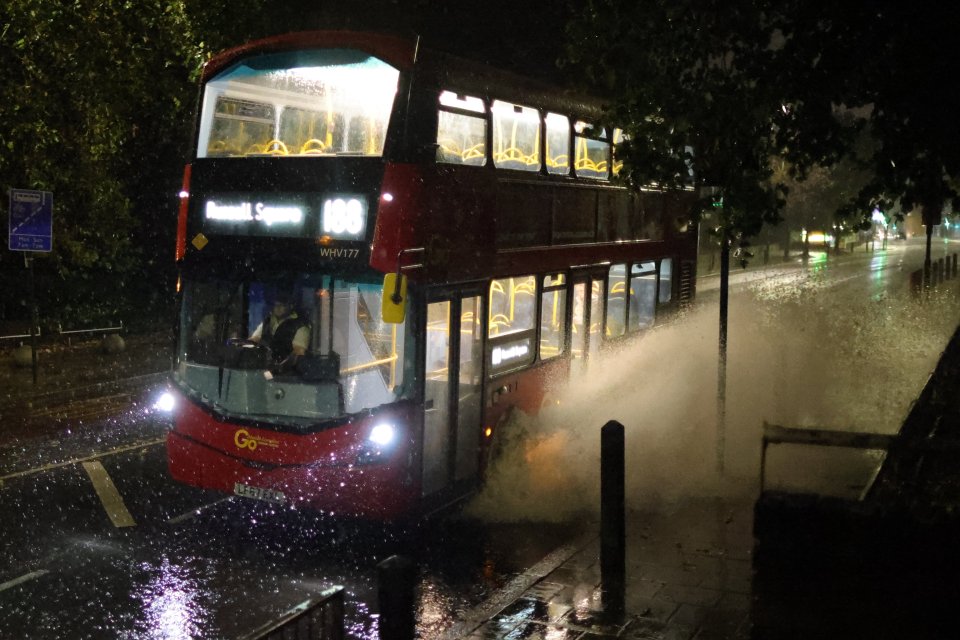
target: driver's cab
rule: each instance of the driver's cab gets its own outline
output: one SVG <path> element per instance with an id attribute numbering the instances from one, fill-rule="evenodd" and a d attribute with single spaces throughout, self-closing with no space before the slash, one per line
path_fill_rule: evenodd
<path id="1" fill-rule="evenodd" d="M 185 392 L 223 413 L 298 422 L 337 417 L 393 402 L 409 395 L 413 349 L 406 325 L 387 324 L 380 317 L 381 288 L 379 279 L 343 278 L 317 273 L 262 272 L 240 275 L 185 278 L 176 379 Z M 291 306 L 285 318 L 266 330 L 275 301 L 283 295 Z M 301 347 L 303 353 L 288 359 L 293 345 Z M 285 326 L 283 321 L 293 316 L 296 320 Z M 278 353 L 278 338 L 283 344 Z"/>

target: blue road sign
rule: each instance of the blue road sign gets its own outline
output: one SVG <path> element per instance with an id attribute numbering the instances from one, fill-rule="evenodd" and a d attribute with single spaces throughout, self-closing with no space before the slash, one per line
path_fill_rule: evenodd
<path id="1" fill-rule="evenodd" d="M 16 251 L 50 252 L 52 248 L 52 228 L 53 196 L 52 192 L 17 189 L 10 189 L 9 194 L 9 249 Z"/>

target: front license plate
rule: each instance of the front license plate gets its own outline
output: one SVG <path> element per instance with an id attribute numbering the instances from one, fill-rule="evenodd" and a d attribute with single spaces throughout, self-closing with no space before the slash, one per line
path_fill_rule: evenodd
<path id="1" fill-rule="evenodd" d="M 235 483 L 234 488 L 234 494 L 240 496 L 269 502 L 282 504 L 286 502 L 286 497 L 282 492 L 270 489 L 251 486 L 240 483 Z"/>

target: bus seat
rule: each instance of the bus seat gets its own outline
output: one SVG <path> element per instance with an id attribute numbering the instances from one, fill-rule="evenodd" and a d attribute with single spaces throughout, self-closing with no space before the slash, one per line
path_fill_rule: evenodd
<path id="1" fill-rule="evenodd" d="M 263 153 L 274 155 L 288 155 L 288 149 L 285 143 L 278 139 L 274 139 L 265 144 L 263 148 Z"/>
<path id="2" fill-rule="evenodd" d="M 303 143 L 300 149 L 300 154 L 318 154 L 326 152 L 327 146 L 323 141 L 315 138 L 312 138 Z"/>

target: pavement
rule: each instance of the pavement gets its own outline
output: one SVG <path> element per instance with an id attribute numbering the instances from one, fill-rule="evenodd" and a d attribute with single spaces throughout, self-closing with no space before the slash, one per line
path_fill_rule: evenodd
<path id="1" fill-rule="evenodd" d="M 460 621 L 443 635 L 442 640 L 537 640 L 586 640 L 602 638 L 684 640 L 751 639 L 751 602 L 753 530 L 753 501 L 706 498 L 687 501 L 654 511 L 628 513 L 626 528 L 624 614 L 606 614 L 604 601 L 611 596 L 603 590 L 600 559 L 600 537 L 596 532 L 557 550 L 515 580 L 488 601 L 462 616 Z"/>

